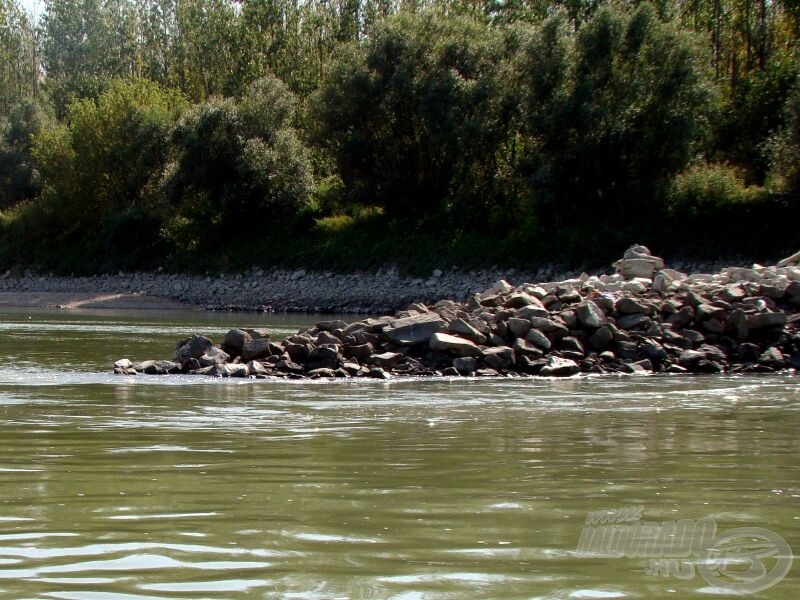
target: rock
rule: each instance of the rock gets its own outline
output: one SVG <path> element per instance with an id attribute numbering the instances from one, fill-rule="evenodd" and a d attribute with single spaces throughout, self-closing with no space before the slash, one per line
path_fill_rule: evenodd
<path id="1" fill-rule="evenodd" d="M 787 320 L 784 312 L 765 312 L 749 315 L 748 318 L 747 323 L 750 330 L 756 330 L 765 328 L 785 325 Z"/>
<path id="2" fill-rule="evenodd" d="M 230 355 L 221 349 L 220 348 L 212 347 L 207 350 L 202 356 L 197 359 L 201 366 L 205 367 L 219 365 L 227 363 L 230 359 Z"/>
<path id="3" fill-rule="evenodd" d="M 513 348 L 517 356 L 523 355 L 535 357 L 539 357 L 542 356 L 543 352 L 539 347 L 524 339 L 519 338 L 514 341 L 512 348 Z"/>
<path id="4" fill-rule="evenodd" d="M 539 305 L 529 305 L 516 310 L 515 317 L 528 320 L 535 317 L 542 318 L 548 318 L 550 314 L 547 309 Z"/>
<path id="5" fill-rule="evenodd" d="M 312 379 L 327 378 L 334 378 L 336 375 L 336 370 L 329 368 L 321 367 L 308 371 L 307 376 Z"/>
<path id="6" fill-rule="evenodd" d="M 551 341 L 540 331 L 537 329 L 530 329 L 526 335 L 525 340 L 540 349 L 546 351 L 550 349 L 552 345 Z"/>
<path id="7" fill-rule="evenodd" d="M 244 344 L 251 339 L 251 336 L 245 331 L 241 329 L 230 329 L 226 335 L 222 344 L 222 347 L 228 352 L 233 355 L 241 355 Z"/>
<path id="8" fill-rule="evenodd" d="M 508 328 L 514 338 L 524 338 L 525 336 L 531 328 L 531 320 L 514 317 L 510 317 L 507 322 Z"/>
<path id="9" fill-rule="evenodd" d="M 241 352 L 242 361 L 248 362 L 269 356 L 271 353 L 271 341 L 267 338 L 249 339 L 245 342 Z"/>
<path id="10" fill-rule="evenodd" d="M 736 339 L 741 342 L 747 339 L 749 332 L 748 317 L 744 310 L 740 309 L 736 309 L 729 314 L 724 328 Z"/>
<path id="11" fill-rule="evenodd" d="M 117 361 L 113 365 L 115 369 L 127 370 L 133 368 L 133 364 L 128 358 L 124 358 Z"/>
<path id="12" fill-rule="evenodd" d="M 213 342 L 209 338 L 198 335 L 193 335 L 192 337 L 180 343 L 173 357 L 176 362 L 182 364 L 192 358 L 196 359 L 200 357 L 213 346 Z"/>
<path id="13" fill-rule="evenodd" d="M 579 323 L 584 327 L 591 329 L 597 329 L 603 326 L 606 321 L 606 316 L 604 312 L 593 300 L 588 300 L 577 305 L 576 309 L 576 315 Z"/>
<path id="14" fill-rule="evenodd" d="M 786 267 L 790 265 L 796 265 L 800 264 L 800 251 L 792 255 L 779 261 L 777 264 L 778 267 Z"/>
<path id="15" fill-rule="evenodd" d="M 481 358 L 483 362 L 487 367 L 500 371 L 510 368 L 515 362 L 515 356 L 514 351 L 512 348 L 505 346 L 499 346 L 501 347 L 491 348 L 483 351 Z"/>
<path id="16" fill-rule="evenodd" d="M 317 334 L 316 343 L 319 344 L 327 344 L 340 345 L 342 344 L 342 340 L 334 334 L 327 331 L 322 331 Z"/>
<path id="17" fill-rule="evenodd" d="M 732 285 L 728 286 L 719 292 L 718 297 L 722 300 L 729 303 L 733 302 L 737 302 L 743 300 L 747 295 L 740 285 Z"/>
<path id="18" fill-rule="evenodd" d="M 580 367 L 576 362 L 570 359 L 560 358 L 561 357 L 552 356 L 548 358 L 547 363 L 543 366 L 539 372 L 540 375 L 545 376 L 565 377 L 574 375 L 580 372 Z"/>
<path id="19" fill-rule="evenodd" d="M 616 302 L 615 307 L 618 312 L 623 315 L 641 314 L 648 315 L 652 314 L 652 308 L 649 306 L 630 297 L 623 297 Z"/>
<path id="20" fill-rule="evenodd" d="M 481 344 L 486 342 L 486 336 L 462 318 L 456 318 L 450 323 L 449 330 L 450 333 L 469 340 L 477 344 Z"/>
<path id="21" fill-rule="evenodd" d="M 431 336 L 429 344 L 431 349 L 436 351 L 445 352 L 459 356 L 471 356 L 476 357 L 481 355 L 481 350 L 472 342 L 459 337 L 443 333 L 435 333 Z"/>
<path id="22" fill-rule="evenodd" d="M 640 327 L 647 327 L 651 322 L 649 318 L 644 314 L 637 313 L 633 314 L 627 314 L 622 316 L 617 319 L 617 326 L 623 329 L 628 330 Z"/>
<path id="23" fill-rule="evenodd" d="M 267 376 L 270 371 L 260 362 L 256 360 L 251 360 L 253 361 L 248 362 L 247 367 L 249 375 L 256 376 Z"/>
<path id="24" fill-rule="evenodd" d="M 385 352 L 378 354 L 374 354 L 369 357 L 368 362 L 373 365 L 380 367 L 386 370 L 391 370 L 404 358 L 403 354 L 395 352 Z"/>
<path id="25" fill-rule="evenodd" d="M 447 323 L 438 315 L 434 313 L 425 313 L 423 314 L 397 319 L 391 321 L 383 327 L 382 332 L 385 337 L 394 342 L 401 345 L 414 345 L 428 342 L 434 334 L 443 331 L 447 328 Z"/>
<path id="26" fill-rule="evenodd" d="M 510 292 L 515 289 L 505 280 L 499 280 L 489 288 L 483 292 L 477 295 L 482 302 L 486 299 Z"/>
<path id="27" fill-rule="evenodd" d="M 477 368 L 477 360 L 472 357 L 459 357 L 453 360 L 453 367 L 462 375 L 469 375 L 475 372 Z"/>
<path id="28" fill-rule="evenodd" d="M 786 362 L 784 356 L 778 348 L 771 346 L 762 353 L 758 359 L 758 363 L 775 369 L 780 369 L 786 367 Z"/>
<path id="29" fill-rule="evenodd" d="M 375 353 L 375 349 L 372 343 L 365 343 L 365 344 L 350 346 L 345 346 L 344 351 L 345 356 L 356 359 L 360 361 L 366 361 L 369 357 Z"/>
<path id="30" fill-rule="evenodd" d="M 562 351 L 575 353 L 581 357 L 585 354 L 585 350 L 581 342 L 576 338 L 571 336 L 567 336 L 562 339 L 559 344 L 559 347 Z"/>
<path id="31" fill-rule="evenodd" d="M 226 372 L 228 377 L 247 377 L 249 374 L 249 369 L 247 365 L 239 363 L 232 364 L 228 364 L 224 365 Z"/>
<path id="32" fill-rule="evenodd" d="M 536 297 L 524 292 L 518 292 L 510 295 L 507 300 L 503 303 L 503 307 L 519 309 L 528 306 L 533 306 L 542 308 L 541 302 Z"/>
<path id="33" fill-rule="evenodd" d="M 383 369 L 379 367 L 374 367 L 370 369 L 369 374 L 370 377 L 376 379 L 388 380 L 392 378 L 390 374 Z"/>
<path id="34" fill-rule="evenodd" d="M 316 323 L 316 328 L 320 330 L 320 331 L 333 332 L 337 330 L 343 330 L 348 326 L 345 322 L 341 320 L 329 320 L 325 321 L 321 321 Z"/>
<path id="35" fill-rule="evenodd" d="M 646 247 L 637 245 L 629 248 L 625 253 L 622 259 L 613 264 L 616 269 L 625 279 L 630 280 L 636 278 L 641 278 L 652 279 L 655 272 L 664 268 L 664 263 L 662 259 L 658 257 L 651 256 L 649 251 Z"/>
<path id="36" fill-rule="evenodd" d="M 308 369 L 311 370 L 325 368 L 333 370 L 339 367 L 342 361 L 342 358 L 337 345 L 327 345 L 318 346 L 311 351 L 308 356 Z"/>
<path id="37" fill-rule="evenodd" d="M 147 363 L 142 366 L 145 368 L 137 369 L 137 371 L 141 371 L 149 375 L 159 375 L 176 374 L 181 373 L 181 365 L 172 361 L 160 360 L 162 361 L 147 361 Z"/>
<path id="38" fill-rule="evenodd" d="M 592 335 L 588 338 L 588 342 L 591 347 L 598 351 L 603 351 L 614 339 L 611 329 L 607 326 L 605 326 L 600 328 Z"/>

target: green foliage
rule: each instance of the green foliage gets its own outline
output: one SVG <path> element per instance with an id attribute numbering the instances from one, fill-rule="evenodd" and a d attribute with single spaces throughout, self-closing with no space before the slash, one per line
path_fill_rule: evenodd
<path id="1" fill-rule="evenodd" d="M 769 176 L 770 184 L 780 193 L 788 194 L 795 204 L 800 207 L 798 200 L 800 196 L 800 85 L 797 85 L 788 96 L 781 113 L 785 124 L 772 136 L 767 146 L 767 151 L 770 161 L 770 171 Z"/>
<path id="2" fill-rule="evenodd" d="M 68 243 L 86 247 L 91 246 L 105 255 L 112 251 L 122 254 L 130 249 L 104 244 L 113 237 L 107 229 L 126 215 L 162 211 L 156 193 L 160 177 L 168 156 L 170 130 L 186 103 L 180 94 L 142 80 L 114 80 L 96 100 L 88 99 L 78 100 L 69 105 L 65 122 L 43 130 L 34 140 L 33 152 L 43 179 L 44 187 L 39 203 L 51 231 L 44 244 Z M 104 260 L 101 254 L 93 262 Z"/>
<path id="3" fill-rule="evenodd" d="M 315 106 L 318 139 L 334 154 L 340 174 L 354 202 L 383 206 L 390 215 L 422 217 L 467 207 L 478 207 L 495 168 L 494 152 L 505 136 L 505 115 L 493 107 L 493 73 L 502 51 L 500 35 L 465 18 L 442 18 L 432 13 L 416 15 L 403 14 L 387 19 L 361 49 L 348 48 L 324 82 Z"/>
<path id="4" fill-rule="evenodd" d="M 50 118 L 37 102 L 26 99 L 12 108 L 7 117 L 0 115 L 0 208 L 9 207 L 36 196 L 41 188 L 40 176 L 32 155 L 32 141 L 42 127 Z"/>
<path id="5" fill-rule="evenodd" d="M 288 219 L 306 203 L 313 188 L 313 184 L 308 152 L 291 125 L 295 109 L 295 100 L 288 88 L 277 79 L 265 78 L 254 83 L 241 101 L 214 98 L 191 109 L 174 129 L 173 138 L 178 157 L 164 183 L 166 193 L 179 212 L 178 221 L 170 229 L 176 237 L 176 245 L 197 248 L 214 246 L 240 236 L 243 229 L 253 236 L 262 234 L 261 227 Z M 253 230 L 253 223 L 259 223 L 259 228 Z"/>
<path id="6" fill-rule="evenodd" d="M 694 142 L 700 138 L 706 119 L 704 112 L 713 98 L 696 40 L 670 23 L 661 21 L 652 7 L 645 3 L 631 13 L 604 6 L 575 33 L 562 13 L 552 16 L 540 27 L 524 31 L 517 66 L 522 85 L 521 130 L 530 140 L 520 167 L 531 183 L 533 193 L 548 218 L 557 221 L 581 219 L 589 222 L 628 219 L 638 222 L 659 211 L 659 192 L 690 159 Z"/>

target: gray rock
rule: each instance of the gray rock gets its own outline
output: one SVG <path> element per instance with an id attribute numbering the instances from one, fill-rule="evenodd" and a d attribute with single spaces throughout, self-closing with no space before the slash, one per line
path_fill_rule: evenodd
<path id="1" fill-rule="evenodd" d="M 538 305 L 529 305 L 516 310 L 515 317 L 528 320 L 535 317 L 542 318 L 548 318 L 549 314 L 548 310 L 542 306 Z"/>
<path id="2" fill-rule="evenodd" d="M 425 313 L 423 314 L 393 320 L 383 327 L 382 332 L 385 337 L 394 342 L 401 345 L 414 345 L 428 342 L 434 334 L 443 331 L 447 329 L 447 322 L 435 313 Z"/>
<path id="3" fill-rule="evenodd" d="M 128 358 L 124 358 L 115 362 L 113 366 L 116 369 L 128 370 L 133 368 L 133 364 Z"/>
<path id="4" fill-rule="evenodd" d="M 546 351 L 550 349 L 552 345 L 551 341 L 540 331 L 537 329 L 530 329 L 526 335 L 525 340 L 540 349 Z"/>
<path id="5" fill-rule="evenodd" d="M 459 356 L 471 356 L 476 357 L 481 355 L 481 350 L 477 345 L 470 341 L 459 337 L 444 333 L 435 333 L 431 336 L 429 344 L 431 349 L 436 351 L 445 352 Z"/>
<path id="6" fill-rule="evenodd" d="M 220 348 L 212 347 L 207 350 L 202 356 L 197 359 L 201 366 L 205 367 L 226 364 L 230 359 L 230 355 L 221 349 Z"/>
<path id="7" fill-rule="evenodd" d="M 308 356 L 308 370 L 326 368 L 334 370 L 339 367 L 342 361 L 342 357 L 339 351 L 338 346 L 325 344 L 325 345 L 318 346 L 311 351 Z"/>
<path id="8" fill-rule="evenodd" d="M 792 265 L 800 264 L 800 251 L 792 255 L 779 261 L 777 264 L 778 267 L 786 267 Z"/>
<path id="9" fill-rule="evenodd" d="M 345 356 L 356 359 L 363 362 L 376 352 L 372 343 L 366 343 L 361 345 L 347 346 L 344 349 Z"/>
<path id="10" fill-rule="evenodd" d="M 602 327 L 606 322 L 606 317 L 604 312 L 596 303 L 591 300 L 588 300 L 577 305 L 576 309 L 576 313 L 579 323 L 584 327 L 591 329 L 596 329 Z"/>
<path id="11" fill-rule="evenodd" d="M 393 352 L 386 352 L 378 354 L 374 354 L 369 357 L 368 362 L 373 365 L 380 367 L 386 370 L 391 370 L 401 362 L 404 357 L 404 354 Z"/>
<path id="12" fill-rule="evenodd" d="M 543 355 L 543 350 L 532 343 L 524 339 L 519 338 L 514 341 L 512 346 L 517 356 L 529 356 L 538 358 Z"/>
<path id="13" fill-rule="evenodd" d="M 242 361 L 248 362 L 269 356 L 271 353 L 271 341 L 267 338 L 249 339 L 245 342 L 241 352 Z"/>
<path id="14" fill-rule="evenodd" d="M 322 331 L 318 333 L 316 340 L 316 344 L 328 344 L 341 345 L 342 343 L 341 339 L 332 333 L 326 331 Z"/>
<path id="15" fill-rule="evenodd" d="M 196 359 L 200 357 L 213 346 L 213 342 L 208 337 L 194 335 L 188 339 L 183 341 L 176 350 L 174 357 L 175 361 L 182 364 L 192 358 Z"/>
<path id="16" fill-rule="evenodd" d="M 450 333 L 469 340 L 477 344 L 481 344 L 486 342 L 486 336 L 465 320 L 461 318 L 456 318 L 450 323 L 449 330 Z"/>
<path id="17" fill-rule="evenodd" d="M 514 365 L 515 361 L 515 354 L 513 349 L 507 346 L 498 347 L 486 349 L 481 356 L 483 363 L 488 367 L 498 371 L 502 371 L 507 369 Z"/>
<path id="18" fill-rule="evenodd" d="M 768 327 L 783 326 L 786 324 L 786 315 L 781 312 L 766 312 L 764 313 L 759 313 L 748 316 L 748 326 L 751 331 Z"/>
<path id="19" fill-rule="evenodd" d="M 539 372 L 540 375 L 545 376 L 565 377 L 574 375 L 580 372 L 580 367 L 574 360 L 551 356 Z"/>
<path id="20" fill-rule="evenodd" d="M 514 338 L 524 338 L 525 336 L 531 328 L 531 323 L 528 319 L 524 319 L 515 317 L 510 317 L 507 322 L 508 329 Z"/>
<path id="21" fill-rule="evenodd" d="M 652 321 L 644 314 L 636 313 L 634 314 L 626 314 L 618 318 L 616 322 L 618 327 L 625 330 L 629 330 L 641 327 L 648 327 Z"/>
<path id="22" fill-rule="evenodd" d="M 334 369 L 323 367 L 313 369 L 307 372 L 307 376 L 312 379 L 327 378 L 333 378 L 336 376 L 336 372 Z"/>
<path id="23" fill-rule="evenodd" d="M 233 355 L 241 355 L 242 350 L 245 343 L 246 342 L 251 339 L 250 334 L 241 329 L 230 329 L 224 339 L 222 346 Z"/>
<path id="24" fill-rule="evenodd" d="M 541 303 L 538 298 L 524 292 L 511 293 L 503 305 L 506 308 L 512 308 L 519 309 L 527 306 L 542 307 Z"/>
<path id="25" fill-rule="evenodd" d="M 328 320 L 326 321 L 320 321 L 316 323 L 316 328 L 320 330 L 320 331 L 333 332 L 337 330 L 344 330 L 348 325 L 342 320 Z"/>
<path id="26" fill-rule="evenodd" d="M 638 314 L 650 315 L 653 312 L 651 307 L 633 298 L 627 297 L 623 297 L 617 301 L 615 306 L 617 311 L 621 314 L 625 315 Z"/>
<path id="27" fill-rule="evenodd" d="M 563 351 L 571 352 L 581 356 L 585 355 L 585 350 L 582 343 L 576 338 L 571 336 L 567 336 L 562 339 L 559 343 L 559 348 Z"/>
<path id="28" fill-rule="evenodd" d="M 475 372 L 477 368 L 477 360 L 472 357 L 459 357 L 453 360 L 453 367 L 462 375 L 469 375 Z"/>
<path id="29" fill-rule="evenodd" d="M 251 360 L 253 361 L 248 362 L 247 367 L 249 375 L 256 376 L 267 376 L 270 371 L 260 362 L 256 360 Z"/>
<path id="30" fill-rule="evenodd" d="M 594 349 L 598 351 L 604 350 L 614 339 L 612 331 L 607 325 L 598 329 L 587 340 L 589 345 Z"/>
<path id="31" fill-rule="evenodd" d="M 778 348 L 771 346 L 764 351 L 760 356 L 758 360 L 759 364 L 778 369 L 782 368 L 786 366 L 786 361 L 784 356 Z"/>

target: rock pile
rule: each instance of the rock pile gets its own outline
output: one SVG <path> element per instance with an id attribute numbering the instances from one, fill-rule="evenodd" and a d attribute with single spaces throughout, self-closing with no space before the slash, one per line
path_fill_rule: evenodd
<path id="1" fill-rule="evenodd" d="M 504 280 L 462 302 L 442 300 L 432 305 L 416 303 L 393 315 L 349 323 L 339 320 L 323 321 L 277 343 L 264 330 L 232 329 L 219 346 L 199 334 L 179 342 L 172 360 L 134 363 L 125 358 L 114 364 L 114 372 L 122 375 L 183 373 L 227 377 L 272 377 L 295 378 L 423 376 L 488 376 L 511 375 L 565 376 L 581 373 L 690 373 L 769 372 L 800 367 L 800 270 L 792 256 L 781 266 L 728 267 L 715 274 L 685 274 L 668 268 L 644 246 L 633 246 L 616 265 L 617 274 L 574 278 L 555 282 L 512 286 Z"/>

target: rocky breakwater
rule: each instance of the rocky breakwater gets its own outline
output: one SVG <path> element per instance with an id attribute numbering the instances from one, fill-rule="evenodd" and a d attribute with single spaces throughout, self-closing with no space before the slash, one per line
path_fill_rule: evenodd
<path id="1" fill-rule="evenodd" d="M 615 274 L 513 286 L 504 280 L 462 302 L 442 300 L 432 305 L 416 303 L 393 315 L 349 323 L 339 320 L 323 321 L 281 341 L 272 341 L 265 330 L 232 329 L 218 345 L 200 334 L 180 341 L 171 360 L 134 363 L 125 358 L 114 364 L 115 373 L 127 375 L 180 373 L 224 377 L 328 378 L 414 376 L 569 376 L 581 373 L 679 373 L 768 372 L 800 368 L 800 268 L 797 255 L 775 266 L 731 267 L 714 274 L 686 274 L 667 268 L 643 246 L 633 246 L 617 264 Z"/>

